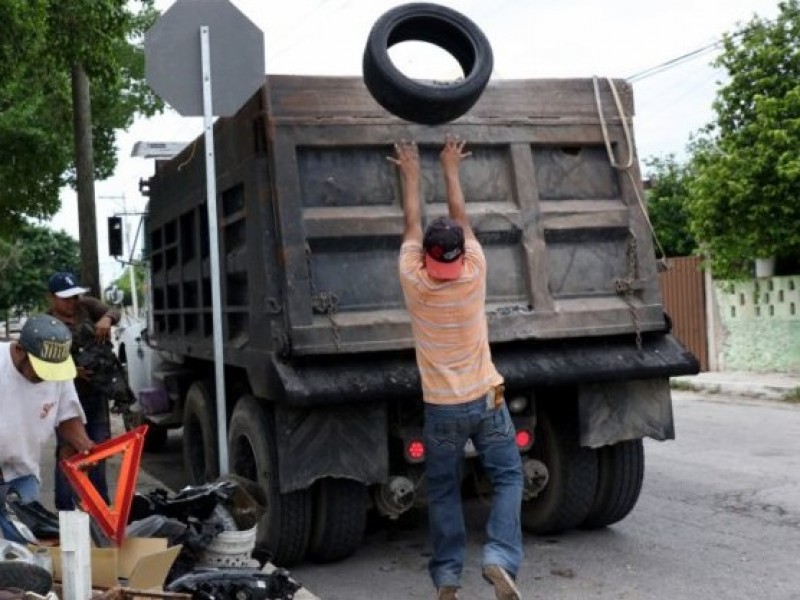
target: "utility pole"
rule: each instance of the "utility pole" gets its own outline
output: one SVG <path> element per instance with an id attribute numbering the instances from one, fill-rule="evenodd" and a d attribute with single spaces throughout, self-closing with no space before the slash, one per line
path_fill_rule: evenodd
<path id="1" fill-rule="evenodd" d="M 96 294 L 101 295 L 96 225 L 96 214 L 94 192 L 94 170 L 91 107 L 89 79 L 81 65 L 73 64 L 71 73 L 72 87 L 74 140 L 75 152 L 76 181 L 79 227 L 79 240 L 81 260 L 81 280 L 83 285 L 89 288 Z"/>

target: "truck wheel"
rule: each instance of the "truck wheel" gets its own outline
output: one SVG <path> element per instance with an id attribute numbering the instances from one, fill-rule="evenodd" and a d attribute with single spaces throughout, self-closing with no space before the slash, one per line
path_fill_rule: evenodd
<path id="1" fill-rule="evenodd" d="M 521 516 L 523 528 L 532 533 L 541 534 L 557 533 L 575 527 L 584 522 L 591 509 L 597 482 L 597 459 L 593 449 L 579 447 L 577 417 L 573 412 L 550 412 L 542 411 L 538 416 L 532 456 L 545 464 L 550 472 L 547 485 L 536 497 L 523 503 Z"/>
<path id="2" fill-rule="evenodd" d="M 306 554 L 312 523 L 310 490 L 306 489 L 283 494 L 280 491 L 277 450 L 274 437 L 274 422 L 270 411 L 264 409 L 256 398 L 246 395 L 237 401 L 230 423 L 229 434 L 229 453 L 232 473 L 257 482 L 264 491 L 266 503 L 265 513 L 259 522 L 257 544 L 272 555 L 272 562 L 281 566 L 288 566 L 302 560 Z"/>
<path id="3" fill-rule="evenodd" d="M 481 30 L 469 18 L 451 9 L 430 3 L 413 3 L 396 7 L 383 14 L 374 24 L 369 34 L 363 57 L 363 79 L 368 89 L 377 102 L 392 114 L 410 121 L 432 125 L 446 123 L 463 115 L 475 104 L 488 82 L 493 68 L 493 56 L 490 44 Z M 450 53 L 457 61 L 464 73 L 464 79 L 452 82 L 427 82 L 408 78 L 396 68 L 388 54 L 388 49 L 398 43 L 411 40 L 431 43 Z"/>
<path id="4" fill-rule="evenodd" d="M 348 557 L 361 545 L 366 527 L 368 503 L 366 486 L 362 483 L 351 479 L 323 478 L 315 483 L 313 490 L 314 512 L 312 532 L 308 552 L 311 559 L 318 562 L 330 562 Z"/>
<path id="5" fill-rule="evenodd" d="M 217 443 L 216 414 L 213 395 L 209 390 L 209 385 L 202 381 L 194 381 L 187 391 L 184 407 L 183 418 L 183 453 L 184 467 L 191 485 L 199 485 L 216 480 L 219 474 L 218 468 L 219 464 Z"/>
<path id="6" fill-rule="evenodd" d="M 621 442 L 614 445 L 602 447 L 596 450 L 598 465 L 598 482 L 592 507 L 581 527 L 587 529 L 601 528 L 616 523 L 628 515 L 638 501 L 644 475 L 644 453 L 642 439 Z"/>

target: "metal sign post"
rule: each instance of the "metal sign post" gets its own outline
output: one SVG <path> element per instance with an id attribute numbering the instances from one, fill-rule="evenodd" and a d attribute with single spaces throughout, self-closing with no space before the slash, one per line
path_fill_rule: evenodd
<path id="1" fill-rule="evenodd" d="M 210 262 L 212 302 L 213 347 L 215 371 L 218 438 L 219 468 L 221 477 L 228 474 L 229 468 L 227 440 L 227 417 L 226 413 L 222 315 L 218 223 L 213 124 L 212 89 L 209 30 L 209 26 L 200 26 L 203 97 L 204 134 L 206 161 L 207 203 L 209 230 Z"/>
<path id="2" fill-rule="evenodd" d="M 227 406 L 225 390 L 220 258 L 213 125 L 213 116 L 232 116 L 265 80 L 263 32 L 257 27 L 228 0 L 177 0 L 145 34 L 145 71 L 148 83 L 161 97 L 184 116 L 202 115 L 204 119 L 204 140 L 206 156 L 207 203 L 212 304 L 213 354 L 214 358 L 219 469 L 220 475 L 229 473 L 227 438 Z M 200 35 L 200 53 L 196 52 L 198 31 Z M 212 71 L 216 79 L 216 86 L 212 87 Z M 213 41 L 210 31 L 213 27 Z"/>

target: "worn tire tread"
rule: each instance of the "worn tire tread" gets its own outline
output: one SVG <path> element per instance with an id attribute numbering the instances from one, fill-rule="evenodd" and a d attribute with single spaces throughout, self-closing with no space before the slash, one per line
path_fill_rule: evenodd
<path id="1" fill-rule="evenodd" d="M 316 562 L 330 562 L 342 559 L 352 555 L 362 542 L 366 527 L 367 513 L 367 491 L 363 483 L 349 479 L 325 478 L 315 483 L 314 506 L 314 522 L 309 549 L 309 557 Z"/>
<path id="2" fill-rule="evenodd" d="M 619 522 L 629 514 L 638 501 L 644 477 L 644 453 L 642 439 L 621 442 L 596 450 L 598 457 L 598 484 L 592 508 L 580 527 L 587 529 L 598 529 Z"/>
<path id="3" fill-rule="evenodd" d="M 274 418 L 269 408 L 265 408 L 256 398 L 246 395 L 237 401 L 229 428 L 229 453 L 233 472 L 244 477 L 249 474 L 238 471 L 239 459 L 237 440 L 240 436 L 257 440 L 254 444 L 249 441 L 252 453 L 265 452 L 265 456 L 260 457 L 267 463 L 259 465 L 260 483 L 266 495 L 267 510 L 261 521 L 265 526 L 259 528 L 257 543 L 272 556 L 272 562 L 281 566 L 289 566 L 303 560 L 306 554 L 312 526 L 312 502 L 310 490 L 304 489 L 286 493 L 280 493 L 280 481 L 273 474 L 278 473 L 278 459 L 275 438 Z"/>
<path id="4" fill-rule="evenodd" d="M 533 452 L 534 456 L 544 461 L 550 471 L 550 480 L 539 496 L 522 504 L 522 525 L 527 531 L 537 534 L 553 534 L 574 528 L 584 522 L 591 509 L 597 483 L 597 462 L 595 454 L 591 449 L 580 447 L 578 435 L 577 418 L 572 411 L 553 410 L 542 412 L 539 416 Z"/>

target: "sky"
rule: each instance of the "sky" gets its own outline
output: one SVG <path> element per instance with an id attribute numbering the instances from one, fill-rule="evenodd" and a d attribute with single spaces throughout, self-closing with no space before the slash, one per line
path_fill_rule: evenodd
<path id="1" fill-rule="evenodd" d="M 778 13 L 777 0 L 603 0 L 439 0 L 441 4 L 463 13 L 480 27 L 491 44 L 494 56 L 493 80 L 517 78 L 609 76 L 626 79 L 715 42 L 756 15 L 771 19 Z M 372 25 L 387 9 L 405 2 L 392 0 L 229 0 L 264 32 L 266 73 L 360 76 L 362 52 Z M 714 50 L 654 75 L 633 81 L 635 106 L 634 129 L 639 159 L 673 154 L 682 159 L 691 134 L 714 118 L 710 106 L 723 73 L 708 66 L 715 54 Z M 119 213 L 143 211 L 145 203 L 138 190 L 139 179 L 151 176 L 154 161 L 130 156 L 135 141 L 188 142 L 202 134 L 202 117 L 182 117 L 169 108 L 161 115 L 148 119 L 137 119 L 129 130 L 118 133 L 118 165 L 113 178 L 95 183 L 101 280 L 105 286 L 122 272 L 123 267 L 107 254 L 106 217 Z M 440 49 L 424 44 L 401 44 L 389 54 L 401 70 L 411 77 L 452 78 L 453 61 Z M 74 191 L 62 190 L 62 208 L 49 225 L 78 237 L 77 203 Z M 133 237 L 139 222 L 135 216 L 125 219 Z M 156 0 L 158 10 L 168 10 L 174 0 Z"/>

